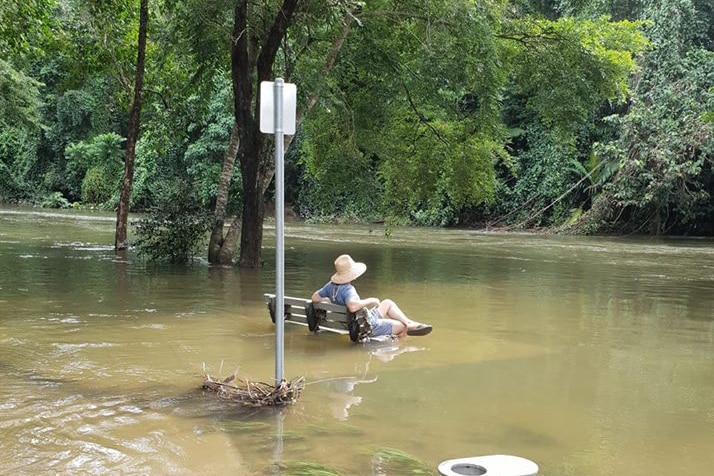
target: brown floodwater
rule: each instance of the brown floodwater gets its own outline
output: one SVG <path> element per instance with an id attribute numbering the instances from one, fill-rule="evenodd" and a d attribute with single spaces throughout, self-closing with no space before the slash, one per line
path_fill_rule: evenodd
<path id="1" fill-rule="evenodd" d="M 360 475 L 433 474 L 442 460 L 495 453 L 517 455 L 536 461 L 543 476 L 591 476 L 673 474 L 710 474 L 714 465 L 714 244 L 713 240 L 550 236 L 481 233 L 467 230 L 397 229 L 387 238 L 382 227 L 289 225 L 286 231 L 285 286 L 288 295 L 307 297 L 330 277 L 333 259 L 343 251 L 368 264 L 368 272 L 355 283 L 361 295 L 395 299 L 414 319 L 433 324 L 433 334 L 391 342 L 352 344 L 347 336 L 308 333 L 305 327 L 285 327 L 285 377 L 305 377 L 307 384 L 299 402 L 282 410 L 241 408 L 200 391 L 204 370 L 217 377 L 237 371 L 243 379 L 272 382 L 275 369 L 275 334 L 262 297 L 275 289 L 273 228 L 267 223 L 262 270 L 213 267 L 202 261 L 184 267 L 147 265 L 133 251 L 122 257 L 112 252 L 114 215 L 3 208 L 0 215 L 0 474 L 318 474 Z"/>

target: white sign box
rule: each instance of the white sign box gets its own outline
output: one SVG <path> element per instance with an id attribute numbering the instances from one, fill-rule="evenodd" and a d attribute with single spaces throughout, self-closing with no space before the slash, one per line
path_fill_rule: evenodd
<path id="1" fill-rule="evenodd" d="M 260 131 L 264 133 L 275 133 L 275 99 L 274 94 L 275 82 L 263 81 L 260 86 Z M 296 85 L 291 83 L 283 83 L 282 104 L 282 132 L 287 135 L 294 135 L 296 128 Z"/>

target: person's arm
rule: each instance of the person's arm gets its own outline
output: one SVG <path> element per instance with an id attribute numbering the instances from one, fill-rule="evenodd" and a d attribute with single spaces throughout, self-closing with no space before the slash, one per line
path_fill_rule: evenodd
<path id="1" fill-rule="evenodd" d="M 379 298 L 373 297 L 362 299 L 354 299 L 347 302 L 346 305 L 348 311 L 353 313 L 364 307 L 370 307 L 379 306 L 380 302 Z"/>
<path id="2" fill-rule="evenodd" d="M 328 302 L 330 301 L 328 297 L 324 297 L 319 294 L 320 290 L 313 292 L 311 299 L 313 303 L 324 302 Z"/>
<path id="3" fill-rule="evenodd" d="M 323 302 L 330 302 L 330 289 L 331 283 L 328 282 L 322 287 L 313 293 L 310 300 L 314 303 Z"/>

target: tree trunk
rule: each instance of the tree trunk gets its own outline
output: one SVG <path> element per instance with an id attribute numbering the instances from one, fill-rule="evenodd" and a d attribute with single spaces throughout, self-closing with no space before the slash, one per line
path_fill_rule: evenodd
<path id="1" fill-rule="evenodd" d="M 252 150 L 252 154 L 255 159 L 250 161 L 246 160 L 245 165 L 242 169 L 244 176 L 253 177 L 247 183 L 244 178 L 243 195 L 244 201 L 243 205 L 242 226 L 240 244 L 240 257 L 238 263 L 240 267 L 254 268 L 262 265 L 261 257 L 263 233 L 263 222 L 265 217 L 264 194 L 270 183 L 274 170 L 274 151 L 273 147 L 267 147 L 266 135 L 259 135 L 259 143 Z"/>
<path id="2" fill-rule="evenodd" d="M 247 187 L 244 186 L 242 224 L 241 229 L 239 267 L 254 268 L 261 265 L 261 254 L 263 234 L 264 204 L 262 189 L 255 180 Z"/>
<path id="3" fill-rule="evenodd" d="M 256 57 L 251 51 L 253 38 L 248 27 L 248 6 L 246 0 L 236 0 L 231 52 L 231 71 L 234 94 L 234 109 L 236 121 L 240 129 L 240 142 L 238 152 L 242 174 L 243 198 L 242 224 L 239 228 L 235 219 L 230 228 L 219 254 L 222 260 L 232 259 L 234 243 L 228 243 L 229 238 L 234 239 L 239 229 L 241 233 L 239 266 L 255 268 L 261 265 L 261 254 L 263 230 L 264 209 L 262 184 L 270 168 L 265 159 L 263 152 L 265 137 L 259 130 L 258 125 L 259 98 L 255 97 L 258 84 L 270 78 L 276 55 L 296 12 L 300 0 L 284 0 Z"/>
<path id="4" fill-rule="evenodd" d="M 143 80 L 145 67 L 145 58 L 148 16 L 148 0 L 140 0 L 140 12 L 138 46 L 134 96 L 128 124 L 127 142 L 125 154 L 125 167 L 121 187 L 117 216 L 115 239 L 115 250 L 124 250 L 128 248 L 127 234 L 128 216 L 133 185 L 136 146 L 140 129 L 140 115 L 142 103 Z"/>
<path id="5" fill-rule="evenodd" d="M 239 233 L 240 233 L 241 219 L 239 216 L 235 216 L 232 221 L 219 254 L 219 262 L 227 265 L 232 263 L 233 258 L 235 255 L 235 247 L 238 241 Z"/>
<path id="6" fill-rule="evenodd" d="M 235 235 L 228 234 L 224 239 L 223 233 L 225 221 L 229 190 L 236 157 L 240 142 L 240 131 L 237 121 L 233 124 L 229 145 L 223 160 L 223 166 L 218 186 L 217 199 L 214 214 L 214 222 L 212 231 L 209 242 L 208 255 L 208 261 L 212 264 L 231 264 L 234 252 L 235 242 L 235 238 L 228 242 L 225 248 L 226 240 Z"/>
<path id="7" fill-rule="evenodd" d="M 224 238 L 225 205 L 222 212 L 218 205 L 225 199 L 230 182 L 230 174 L 224 175 L 234 166 L 225 162 L 235 159 L 226 153 L 216 209 L 216 217 L 209 247 L 209 263 L 229 264 L 233 261 L 237 237 L 240 232 L 240 255 L 238 261 L 238 266 L 253 268 L 260 266 L 263 236 L 264 204 L 264 194 L 272 178 L 274 171 L 273 157 L 266 145 L 266 136 L 259 131 L 258 125 L 259 97 L 256 93 L 260 82 L 270 80 L 277 52 L 295 16 L 300 0 L 284 0 L 262 44 L 258 45 L 256 38 L 248 27 L 248 0 L 235 0 L 234 21 L 231 46 L 231 72 L 234 96 L 235 127 L 231 137 L 231 146 L 235 145 L 234 136 L 238 135 L 237 155 L 240 162 L 243 192 L 243 207 L 241 216 L 235 216 Z M 325 65 L 325 74 L 329 73 L 335 63 L 337 55 L 351 28 L 353 16 L 349 13 L 345 18 L 343 29 L 330 50 Z M 315 91 L 309 98 L 306 111 L 316 104 L 319 92 Z M 286 136 L 285 144 L 286 149 L 293 137 Z M 298 126 L 303 117 L 300 113 L 297 120 Z"/>

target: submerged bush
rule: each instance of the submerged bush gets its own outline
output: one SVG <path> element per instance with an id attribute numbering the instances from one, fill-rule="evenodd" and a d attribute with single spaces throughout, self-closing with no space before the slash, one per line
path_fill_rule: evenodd
<path id="1" fill-rule="evenodd" d="M 211 219 L 210 215 L 200 204 L 196 194 L 189 183 L 184 180 L 178 179 L 158 184 L 156 190 L 156 205 L 149 210 L 145 218 L 138 221 L 135 226 L 138 238 L 135 243 L 141 255 L 152 261 L 156 261 L 172 263 L 186 263 L 196 256 L 200 249 L 205 247 Z"/>
<path id="2" fill-rule="evenodd" d="M 71 206 L 70 202 L 63 196 L 61 192 L 53 192 L 44 199 L 41 204 L 43 208 L 70 208 Z"/>

